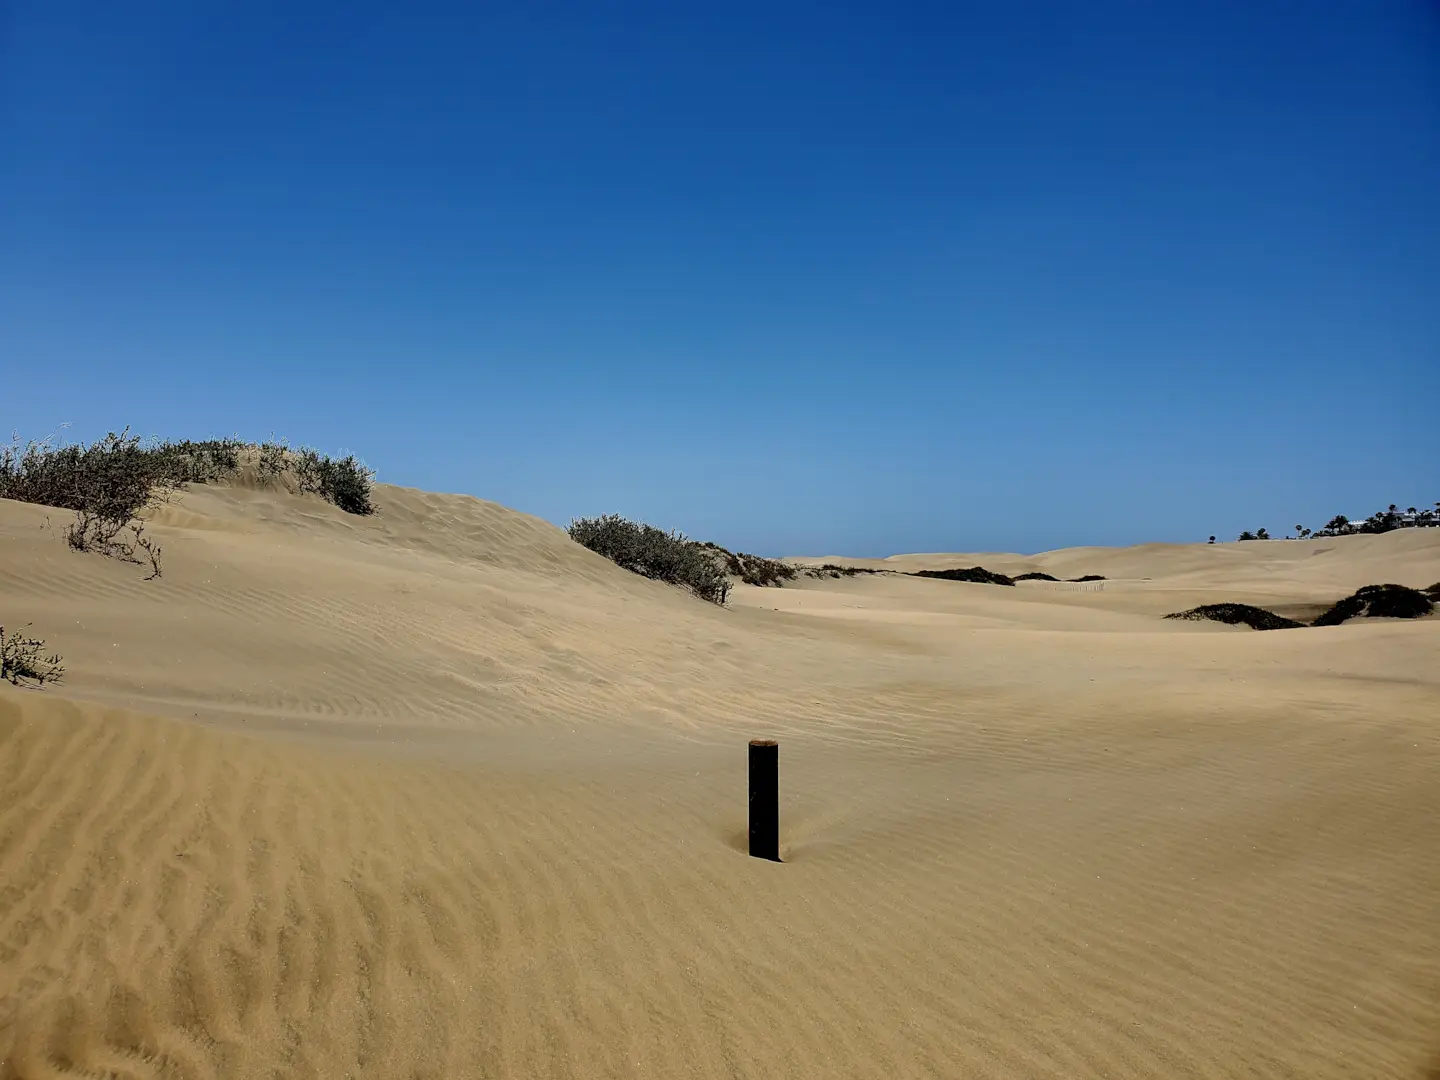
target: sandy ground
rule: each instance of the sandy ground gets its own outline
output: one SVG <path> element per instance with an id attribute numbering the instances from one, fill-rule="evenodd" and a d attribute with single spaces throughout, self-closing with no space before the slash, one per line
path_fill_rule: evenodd
<path id="1" fill-rule="evenodd" d="M 1057 1077 L 1437 1077 L 1440 1060 L 1440 618 L 1273 632 L 1161 621 L 1161 613 L 1220 599 L 1313 609 L 1368 583 L 1440 581 L 1440 530 L 1306 542 L 1082 549 L 1039 555 L 907 556 L 873 565 L 1107 574 L 1104 587 L 1028 583 L 1014 589 L 885 575 L 738 591 L 729 611 L 622 572 L 538 520 L 477 500 L 382 486 L 377 516 L 361 521 L 310 500 L 240 488 L 193 490 L 158 514 L 166 576 L 65 549 L 62 513 L 0 501 L 0 619 L 33 627 L 67 658 L 69 680 L 45 691 L 0 688 L 0 1079 L 26 1077 Z M 746 739 L 781 740 L 783 865 L 744 855 Z"/>

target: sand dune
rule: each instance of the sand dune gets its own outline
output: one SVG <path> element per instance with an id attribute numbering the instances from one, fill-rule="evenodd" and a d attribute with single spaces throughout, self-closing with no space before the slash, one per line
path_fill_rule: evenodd
<path id="1" fill-rule="evenodd" d="M 1158 619 L 1166 611 L 1219 600 L 1301 605 L 1331 601 L 1364 583 L 1440 581 L 1440 529 L 1307 542 L 1085 549 L 1033 555 L 910 555 L 867 565 L 1108 575 L 1103 591 L 1028 583 L 1014 589 L 881 575 L 738 591 L 728 611 L 618 570 L 542 521 L 476 500 L 381 486 L 370 520 L 286 494 L 239 487 L 191 490 L 158 515 L 166 576 L 65 549 L 60 512 L 0 501 L 0 619 L 34 628 L 66 656 L 70 679 L 43 692 L 0 687 L 0 1077 L 1426 1077 L 1440 1062 L 1440 618 L 1265 633 Z M 781 739 L 783 865 L 745 856 L 745 739 Z"/>

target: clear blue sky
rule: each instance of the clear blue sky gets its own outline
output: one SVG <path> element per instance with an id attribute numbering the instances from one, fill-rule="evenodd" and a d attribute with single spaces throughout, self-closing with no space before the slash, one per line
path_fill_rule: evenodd
<path id="1" fill-rule="evenodd" d="M 269 435 L 360 453 L 390 482 L 475 494 L 555 520 L 612 511 L 764 554 L 1009 549 L 1202 538 L 1440 499 L 1440 9 L 1420 0 L 867 4 L 536 4 L 98 3 L 0 2 L 0 424 L 42 436 L 64 421 L 84 440 L 121 426 L 174 437 Z"/>

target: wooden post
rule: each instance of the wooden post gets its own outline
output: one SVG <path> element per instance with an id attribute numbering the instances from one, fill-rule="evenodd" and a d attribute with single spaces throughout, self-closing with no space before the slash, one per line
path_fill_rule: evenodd
<path id="1" fill-rule="evenodd" d="M 757 739 L 749 742 L 749 855 L 780 862 L 778 839 L 778 744 L 775 740 Z"/>

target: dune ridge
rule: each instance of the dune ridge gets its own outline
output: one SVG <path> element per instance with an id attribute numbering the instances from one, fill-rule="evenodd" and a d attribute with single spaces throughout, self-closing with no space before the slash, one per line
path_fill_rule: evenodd
<path id="1" fill-rule="evenodd" d="M 377 486 L 377 516 L 361 520 L 285 492 L 237 485 L 193 489 L 160 511 L 151 529 L 167 543 L 166 578 L 146 583 L 130 567 L 66 551 L 38 507 L 0 501 L 0 604 L 64 652 L 72 677 L 54 691 L 0 690 L 0 1077 L 460 1076 L 1421 1077 L 1440 1051 L 1440 866 L 1432 857 L 1440 831 L 1440 620 L 1367 621 L 1282 635 L 1160 619 L 1181 598 L 1308 604 L 1377 580 L 1440 580 L 1440 529 L 1279 544 L 1092 549 L 1035 556 L 908 556 L 882 562 L 909 569 L 978 564 L 1003 573 L 1107 574 L 1103 593 L 1024 581 L 1014 590 L 884 575 L 737 589 L 729 611 L 619 570 L 546 523 L 480 500 Z M 782 865 L 744 855 L 744 740 L 761 734 L 781 739 Z"/>

